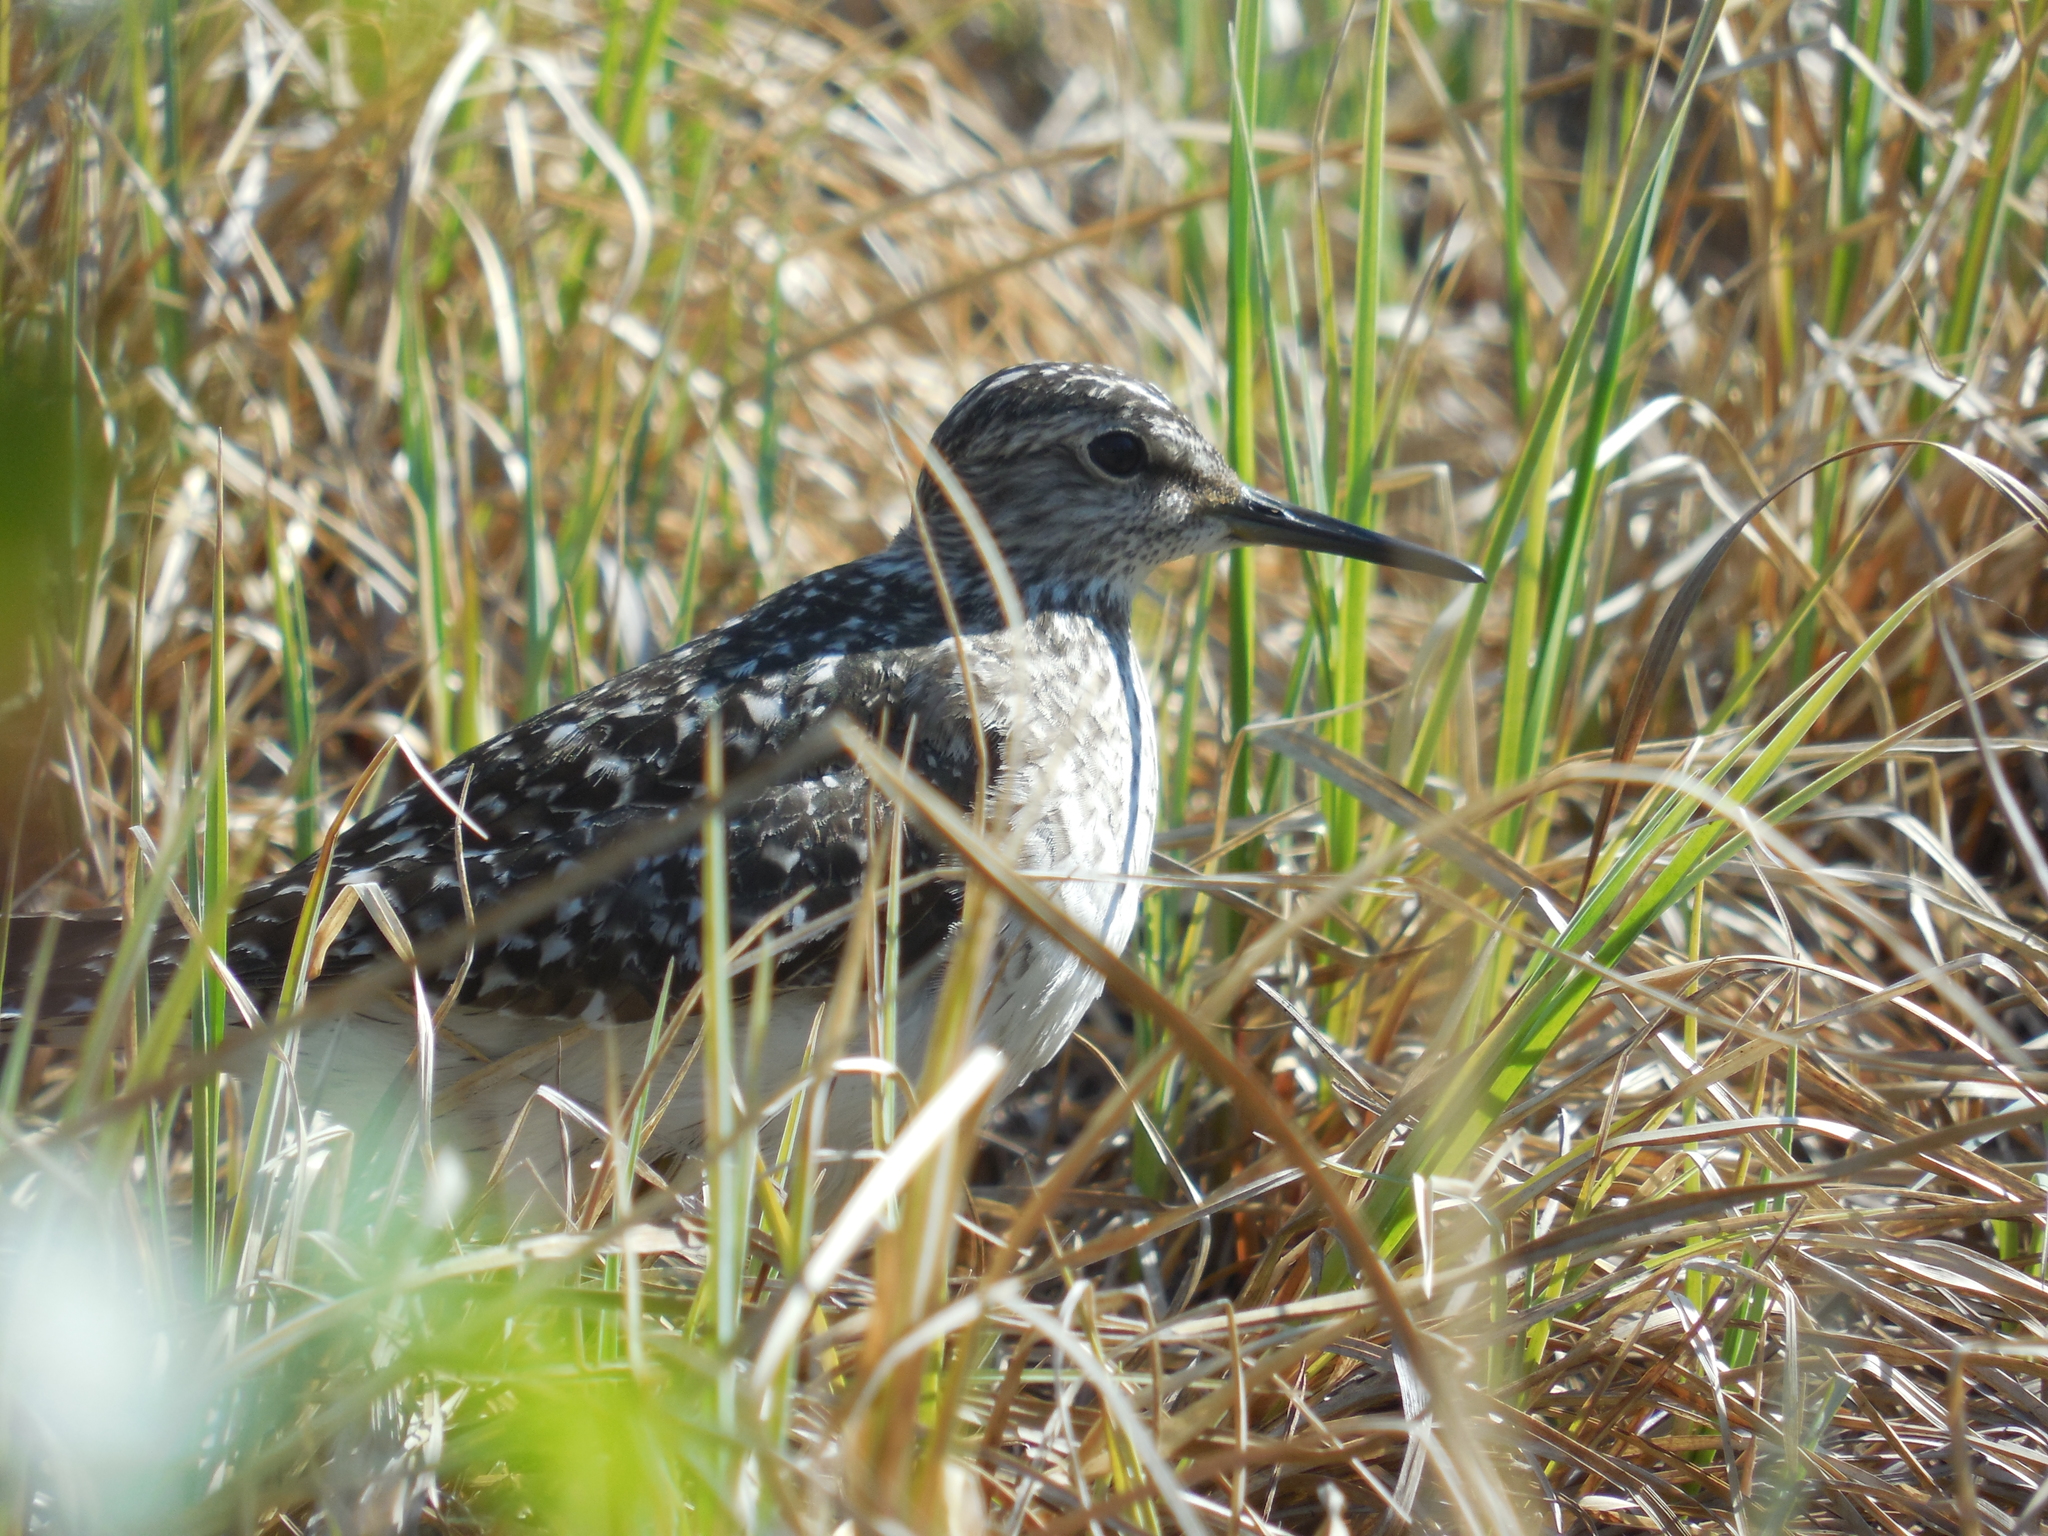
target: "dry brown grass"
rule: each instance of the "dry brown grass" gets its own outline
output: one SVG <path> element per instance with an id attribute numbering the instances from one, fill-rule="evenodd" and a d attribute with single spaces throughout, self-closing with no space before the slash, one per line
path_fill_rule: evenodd
<path id="1" fill-rule="evenodd" d="M 224 1163 L 220 1284 L 194 1276 L 185 1100 L 145 1047 L 86 1082 L 62 1041 L 19 1035 L 1 1056 L 0 1530 L 738 1529 L 1329 1530 L 2038 1531 L 2048 1485 L 2048 1062 L 2048 599 L 2038 467 L 2043 199 L 2038 6 L 1938 9 L 1923 69 L 1896 15 L 1860 182 L 1821 7 L 1733 8 L 1672 162 L 1616 403 L 1588 400 L 1598 355 L 1557 384 L 1618 162 L 1638 181 L 1656 119 L 1627 137 L 1650 47 L 1669 92 L 1692 22 L 1608 7 L 1526 7 L 1530 392 L 1514 398 L 1500 239 L 1499 8 L 1400 17 L 1386 136 L 1396 213 L 1380 376 L 1398 407 L 1388 519 L 1479 556 L 1545 389 L 1571 406 L 1538 499 L 1592 434 L 1621 450 L 1583 516 L 1582 582 L 1506 563 L 1467 656 L 1421 583 L 1374 599 L 1365 763 L 1255 735 L 1263 827 L 1247 861 L 1216 849 L 1232 646 L 1193 572 L 1165 572 L 1141 625 L 1188 783 L 1151 920 L 1085 1039 L 995 1116 L 977 1150 L 953 1129 L 881 1166 L 903 1203 L 795 1294 L 806 1255 L 757 1233 L 739 1350 L 712 1347 L 701 1280 L 717 1239 L 655 1190 L 538 1234 L 411 1199 L 349 1199 L 318 1155 Z M 207 692 L 220 666 L 237 878 L 291 861 L 394 731 L 435 759 L 741 608 L 792 575 L 877 547 L 903 516 L 906 453 L 969 382 L 1020 356 L 1096 357 L 1157 378 L 1221 436 L 1236 378 L 1224 349 L 1229 57 L 1211 8 L 882 4 L 317 10 L 252 3 L 176 9 L 166 56 L 155 10 L 16 7 L 8 16 L 1 427 L 14 497 L 0 557 L 5 813 L 16 910 L 138 899 L 137 822 L 179 859 L 208 770 Z M 1311 241 L 1309 149 L 1342 5 L 1329 5 L 1265 71 L 1260 112 L 1272 306 L 1303 496 L 1337 490 L 1359 159 L 1359 16 L 1319 147 L 1331 267 Z M 1460 845 L 1378 821 L 1338 901 L 1317 777 L 1404 772 L 1434 699 L 1450 705 L 1412 783 L 1477 835 Z M 1312 714 L 1324 681 L 1290 701 L 1290 668 L 1328 632 L 1289 561 L 1260 567 L 1259 715 Z M 1560 603 L 1558 708 L 1510 770 L 1509 680 Z M 1956 450 L 1866 449 L 1774 500 L 1695 594 L 1683 582 L 1751 501 L 1834 452 L 1901 437 Z M 1601 868 L 1640 859 L 1626 890 L 1581 886 L 1603 789 L 1626 781 Z M 1574 935 L 1523 887 L 1598 906 L 1598 931 Z M 1257 395 L 1268 479 L 1283 477 L 1264 351 Z M 1683 641 L 1664 673 L 1644 663 L 1676 596 Z M 1603 111 L 1616 127 L 1603 172 L 1582 147 Z"/>

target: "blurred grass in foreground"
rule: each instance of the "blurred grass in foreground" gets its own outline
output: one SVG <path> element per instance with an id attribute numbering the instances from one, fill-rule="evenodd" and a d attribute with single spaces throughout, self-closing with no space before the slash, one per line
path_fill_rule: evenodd
<path id="1" fill-rule="evenodd" d="M 17 1028 L 0 1055 L 0 1530 L 183 1530 L 1288 1529 L 2028 1530 L 2042 1522 L 2048 1007 L 2048 516 L 2038 499 L 2047 141 L 2039 3 L 2020 8 L 1317 3 L 795 7 L 650 1 L 554 9 L 196 4 L 3 10 L 6 245 L 0 249 L 0 674 L 10 910 L 118 903 L 151 925 L 175 882 L 210 924 L 248 877 L 312 849 L 394 733 L 434 761 L 718 621 L 794 575 L 875 547 L 904 515 L 903 453 L 980 374 L 1024 356 L 1098 357 L 1157 379 L 1275 491 L 1457 549 L 1495 574 L 1478 594 L 1273 554 L 1163 575 L 1139 622 L 1161 701 L 1167 824 L 1146 924 L 1083 1042 L 977 1131 L 982 1058 L 877 1103 L 880 1154 L 845 1212 L 820 1220 L 799 1135 L 752 1166 L 737 1135 L 704 1167 L 620 1176 L 670 1056 L 622 1030 L 614 1153 L 570 1188 L 294 1129 L 178 1047 L 242 1034 L 217 981 L 194 961 L 163 997 L 113 991 L 89 1024 Z M 705 994 L 718 1073 L 742 1082 L 752 982 L 745 952 Z M 957 828 L 974 879 L 968 932 L 1032 892 Z M 878 962 L 846 977 L 846 1002 L 894 995 Z"/>

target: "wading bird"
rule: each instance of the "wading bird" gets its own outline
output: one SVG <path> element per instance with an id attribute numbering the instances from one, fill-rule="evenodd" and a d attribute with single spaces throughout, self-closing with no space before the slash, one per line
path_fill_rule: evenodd
<path id="1" fill-rule="evenodd" d="M 685 997 L 701 975 L 705 896 L 703 839 L 662 834 L 699 821 L 714 731 L 727 780 L 729 935 L 760 925 L 776 960 L 757 1080 L 765 1097 L 797 1075 L 835 974 L 870 859 L 900 867 L 898 1052 L 904 1070 L 917 1074 L 963 896 L 941 840 L 909 819 L 895 853 L 887 807 L 844 751 L 791 753 L 835 715 L 856 722 L 964 811 L 976 811 L 1051 899 L 1113 951 L 1131 935 L 1152 850 L 1159 780 L 1153 709 L 1130 631 L 1133 598 L 1160 563 L 1257 543 L 1320 552 L 1467 582 L 1481 572 L 1450 556 L 1288 505 L 1247 486 L 1159 389 L 1104 366 L 1037 362 L 996 372 L 962 397 L 935 432 L 910 526 L 882 551 L 794 582 L 715 631 L 543 711 L 405 788 L 337 838 L 329 891 L 355 887 L 355 908 L 328 946 L 314 995 L 442 935 L 443 964 L 391 995 L 305 1029 L 293 1073 L 298 1100 L 357 1130 L 418 1123 L 422 1002 L 456 990 L 430 1057 L 434 1145 L 494 1157 L 517 1129 L 514 1157 L 548 1171 L 596 1137 L 608 1074 L 638 1067 L 644 1031 L 605 1061 L 604 1032 Z M 1063 1046 L 1103 983 L 1068 950 L 1012 913 L 1000 931 L 976 1017 L 976 1037 L 1004 1053 L 1004 1092 Z M 260 1007 L 274 1006 L 315 869 L 312 860 L 251 886 L 229 924 L 225 964 Z M 90 1012 L 121 933 L 115 920 L 65 920 L 41 1016 Z M 650 848 L 504 931 L 489 932 L 494 909 L 619 849 Z M 686 1154 L 702 1145 L 703 1093 L 684 1087 L 650 1132 L 643 1156 Z M 835 1145 L 863 1142 L 869 1093 L 840 1087 L 829 1122 Z M 21 929 L 10 951 L 10 1007 L 36 936 Z M 182 931 L 159 947 L 151 968 L 166 979 L 186 946 Z M 444 942 L 469 909 L 486 930 L 464 947 Z"/>

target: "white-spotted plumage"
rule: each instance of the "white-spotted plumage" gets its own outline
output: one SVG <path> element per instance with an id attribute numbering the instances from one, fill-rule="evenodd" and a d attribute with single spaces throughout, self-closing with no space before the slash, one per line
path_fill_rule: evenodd
<path id="1" fill-rule="evenodd" d="M 391 960 L 391 942 L 369 907 L 393 912 L 416 944 L 463 925 L 465 896 L 479 914 L 630 839 L 654 837 L 702 798 L 711 721 L 717 722 L 727 777 L 757 785 L 727 810 L 731 934 L 766 921 L 777 986 L 751 1101 L 766 1103 L 797 1070 L 839 961 L 845 919 L 888 835 L 888 809 L 847 756 L 788 758 L 829 716 L 847 716 L 887 743 L 960 808 L 974 808 L 985 768 L 995 825 L 1019 868 L 1112 950 L 1130 937 L 1155 829 L 1158 769 L 1152 710 L 1130 634 L 1131 601 L 1159 563 L 1248 541 L 1282 542 L 1470 578 L 1458 562 L 1318 518 L 1252 493 L 1160 391 L 1108 368 L 1039 362 L 997 373 L 962 397 L 931 446 L 973 505 L 957 509 L 929 471 L 920 478 L 913 525 L 878 554 L 797 581 L 714 632 L 549 709 L 463 755 L 340 835 L 334 883 L 375 887 L 327 950 L 323 986 Z M 676 837 L 643 858 L 422 978 L 428 998 L 461 987 L 432 1051 L 435 1142 L 494 1157 L 519 1126 L 512 1160 L 558 1178 L 562 1154 L 592 1140 L 613 1071 L 630 1077 L 646 1035 L 605 1036 L 689 991 L 701 972 L 703 848 Z M 403 1123 L 419 1104 L 417 1005 L 412 990 L 306 1031 L 295 1072 L 302 1099 L 360 1132 Z M 978 1035 L 1005 1052 L 1011 1084 L 1057 1052 L 1101 989 L 1101 978 L 1014 913 L 1005 919 L 977 1020 Z M 913 820 L 902 828 L 900 1066 L 915 1077 L 961 899 L 943 843 Z M 273 1003 L 312 874 L 310 862 L 252 887 L 231 923 L 227 962 L 254 997 Z M 89 920 L 67 922 L 45 1014 L 88 1011 L 111 962 L 119 927 Z M 646 1149 L 654 1158 L 697 1148 L 703 1095 L 684 1084 Z M 832 1118 L 835 1139 L 859 1141 L 868 1097 L 840 1089 Z M 973 528 L 978 519 L 1000 553 L 1004 581 L 993 580 Z M 173 941 L 154 957 L 166 975 L 183 953 Z M 482 835 L 457 833 L 456 803 Z"/>

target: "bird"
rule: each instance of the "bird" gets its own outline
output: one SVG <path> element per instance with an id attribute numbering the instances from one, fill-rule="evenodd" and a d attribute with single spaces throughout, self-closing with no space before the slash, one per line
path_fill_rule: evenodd
<path id="1" fill-rule="evenodd" d="M 473 942 L 410 988 L 306 1028 L 291 1076 L 298 1101 L 363 1136 L 412 1114 L 435 1148 L 531 1169 L 549 1186 L 603 1134 L 607 1075 L 637 1066 L 645 1031 L 605 1038 L 685 996 L 703 974 L 705 846 L 700 835 L 662 837 L 704 806 L 712 739 L 731 789 L 724 801 L 730 935 L 757 928 L 778 952 L 755 1079 L 762 1102 L 801 1073 L 872 860 L 899 871 L 897 1065 L 916 1080 L 964 902 L 944 841 L 912 816 L 890 823 L 874 787 L 843 749 L 800 751 L 831 718 L 857 723 L 961 810 L 979 811 L 1049 898 L 1113 953 L 1132 935 L 1159 814 L 1155 712 L 1132 631 L 1132 605 L 1155 568 L 1181 558 L 1264 544 L 1325 553 L 1465 583 L 1485 578 L 1462 559 L 1301 508 L 1250 487 L 1160 388 L 1106 365 L 1040 361 L 1004 368 L 968 389 L 933 433 L 907 526 L 879 551 L 791 582 L 717 628 L 544 710 L 410 782 L 334 838 L 329 884 L 358 899 L 327 945 L 313 996 L 392 960 L 395 947 L 482 925 Z M 1005 915 L 972 1029 L 1002 1056 L 998 1099 L 1059 1051 L 1101 991 L 1103 978 L 1019 914 Z M 310 859 L 247 888 L 226 929 L 225 967 L 259 1008 L 275 1008 L 316 867 Z M 113 961 L 119 925 L 104 917 L 63 924 L 41 1016 L 88 1013 Z M 495 934 L 491 910 L 638 836 L 653 849 Z M 655 1164 L 704 1149 L 703 1092 L 655 1086 L 670 1105 L 642 1147 Z M 831 1143 L 858 1151 L 868 1119 L 868 1087 L 832 1092 Z M 432 1059 L 432 1117 L 421 1127 L 419 997 L 447 1001 Z M 150 967 L 166 980 L 187 943 L 181 932 L 160 941 Z M 30 938 L 10 946 L 9 1006 L 18 1004 Z"/>

